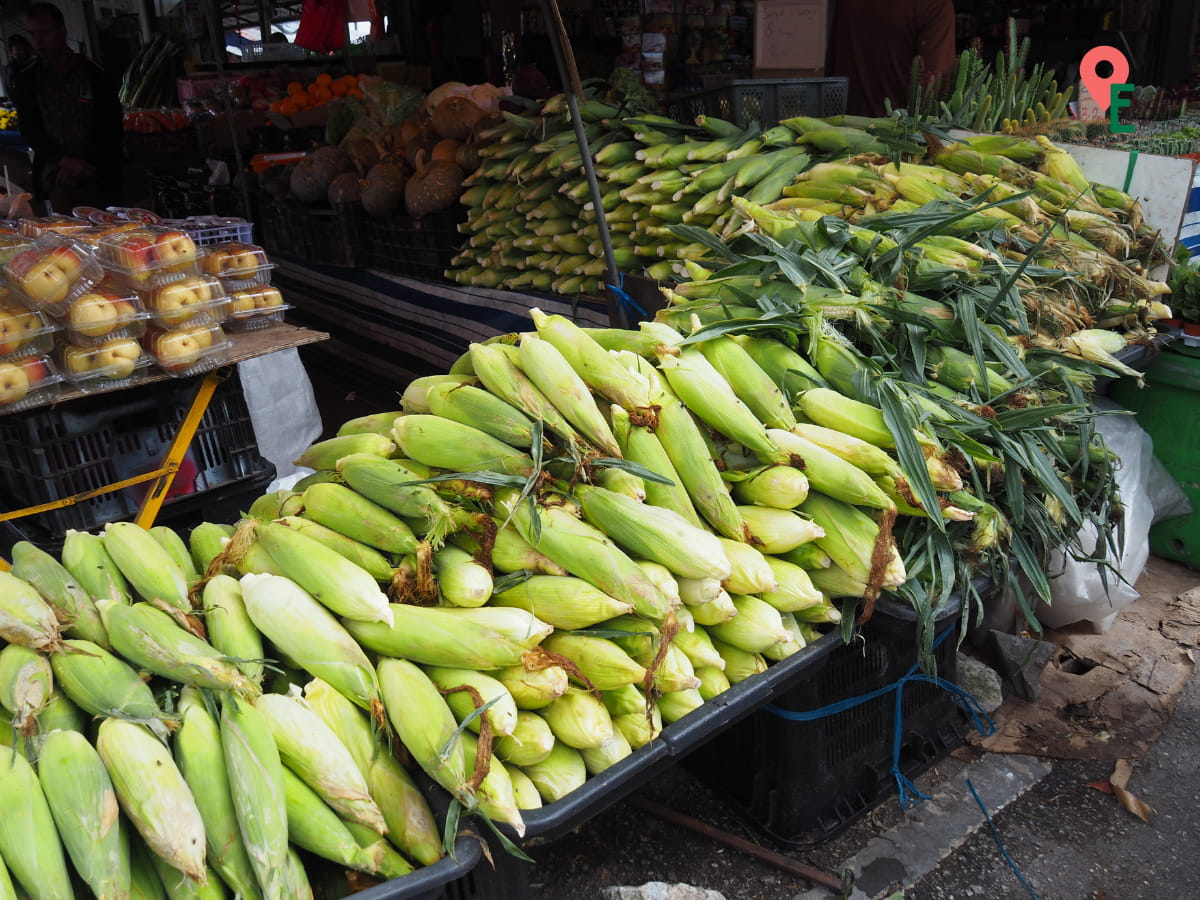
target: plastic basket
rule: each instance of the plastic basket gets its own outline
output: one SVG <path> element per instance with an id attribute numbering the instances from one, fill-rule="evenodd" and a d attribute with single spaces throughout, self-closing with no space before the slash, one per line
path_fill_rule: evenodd
<path id="1" fill-rule="evenodd" d="M 193 400 L 197 387 L 196 381 L 155 383 L 49 408 L 39 408 L 0 418 L 0 505 L 9 510 L 48 502 L 101 487 L 157 468 Z M 165 517 L 174 503 L 221 487 L 244 484 L 274 471 L 270 463 L 261 457 L 240 383 L 235 375 L 219 385 L 201 421 L 163 510 Z M 135 513 L 148 488 L 144 483 L 14 521 L 19 528 L 38 533 L 45 539 L 60 538 L 67 529 L 93 530 L 109 521 L 124 519 Z"/>
<path id="2" fill-rule="evenodd" d="M 190 217 L 186 219 L 164 219 L 164 225 L 186 231 L 198 246 L 204 246 L 232 241 L 251 243 L 253 239 L 254 223 L 243 219 L 228 217 Z"/>
<path id="3" fill-rule="evenodd" d="M 174 131 L 167 131 L 144 134 L 136 132 L 125 132 L 124 143 L 127 158 L 131 161 L 153 161 L 194 157 L 199 155 L 200 148 L 195 130 L 189 127 Z"/>
<path id="4" fill-rule="evenodd" d="M 450 209 L 417 220 L 404 215 L 385 219 L 364 218 L 363 227 L 371 268 L 392 274 L 406 275 L 427 280 L 442 280 L 444 271 L 449 267 L 463 240 L 457 226 L 466 221 L 467 209 L 457 205 Z"/>
<path id="5" fill-rule="evenodd" d="M 688 95 L 667 103 L 667 114 L 678 121 L 691 121 L 700 115 L 715 116 L 745 126 L 754 120 L 765 127 L 794 116 L 826 117 L 844 114 L 848 97 L 848 79 L 843 77 L 734 80 L 725 85 Z"/>

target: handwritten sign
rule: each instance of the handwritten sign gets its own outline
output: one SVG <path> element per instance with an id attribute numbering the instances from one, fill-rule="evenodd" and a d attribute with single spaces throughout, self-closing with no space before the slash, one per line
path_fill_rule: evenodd
<path id="1" fill-rule="evenodd" d="M 820 69 L 824 66 L 826 29 L 826 5 L 824 0 L 758 0 L 755 11 L 754 66 L 756 70 L 811 70 Z"/>

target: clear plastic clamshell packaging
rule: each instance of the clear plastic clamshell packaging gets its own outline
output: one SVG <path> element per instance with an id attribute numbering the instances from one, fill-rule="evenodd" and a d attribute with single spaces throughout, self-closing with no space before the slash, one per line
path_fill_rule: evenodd
<path id="1" fill-rule="evenodd" d="M 225 324 L 230 331 L 248 331 L 261 329 L 282 322 L 285 310 L 290 309 L 291 305 L 285 303 L 279 290 L 271 284 L 242 288 L 229 294 L 228 317 Z"/>
<path id="2" fill-rule="evenodd" d="M 59 357 L 64 378 L 75 387 L 87 392 L 129 387 L 145 379 L 147 371 L 152 361 L 135 337 L 125 336 L 112 336 L 98 343 L 87 345 L 65 344 L 60 348 Z"/>
<path id="3" fill-rule="evenodd" d="M 145 225 L 134 229 L 116 230 L 97 239 L 97 252 L 103 264 L 115 280 L 131 289 L 145 290 L 173 281 L 196 275 L 198 250 L 193 238 L 185 231 Z"/>
<path id="4" fill-rule="evenodd" d="M 95 346 L 115 338 L 139 338 L 145 332 L 149 316 L 137 294 L 114 283 L 110 280 L 106 280 L 73 298 L 63 322 L 68 343 L 86 347 Z"/>
<path id="5" fill-rule="evenodd" d="M 201 268 L 204 273 L 219 277 L 231 293 L 235 291 L 269 283 L 274 264 L 270 263 L 264 250 L 257 245 L 236 241 L 215 244 L 205 248 L 201 258 Z"/>
<path id="6" fill-rule="evenodd" d="M 103 280 L 104 272 L 90 247 L 60 235 L 46 235 L 35 240 L 30 247 L 17 254 L 4 267 L 4 272 L 13 295 L 28 308 L 61 318 L 66 316 L 74 299 L 88 291 Z"/>
<path id="7" fill-rule="evenodd" d="M 43 404 L 57 397 L 62 378 L 47 355 L 35 355 L 0 361 L 0 414 L 12 413 Z"/>
<path id="8" fill-rule="evenodd" d="M 225 362 L 231 342 L 220 325 L 209 316 L 202 315 L 176 328 L 168 329 L 152 328 L 148 330 L 142 341 L 143 346 L 166 373 L 176 377 L 187 377 L 216 368 Z"/>
<path id="9" fill-rule="evenodd" d="M 5 229 L 0 235 L 0 265 L 5 265 L 17 255 L 32 246 L 32 238 Z"/>
<path id="10" fill-rule="evenodd" d="M 83 219 L 71 216 L 55 214 L 48 216 L 27 218 L 19 220 L 19 226 L 22 234 L 31 238 L 36 238 L 51 234 L 60 234 L 67 235 L 87 229 L 91 227 L 91 223 Z"/>
<path id="11" fill-rule="evenodd" d="M 155 325 L 163 329 L 177 328 L 201 315 L 205 315 L 217 322 L 224 321 L 229 304 L 229 299 L 220 280 L 212 276 L 195 274 L 190 274 L 178 279 L 164 282 L 141 293 L 144 303 Z"/>
<path id="12" fill-rule="evenodd" d="M 0 298 L 0 361 L 13 358 L 49 353 L 53 346 L 54 334 L 60 327 L 48 319 L 43 313 L 27 309 L 26 307 L 7 298 Z"/>

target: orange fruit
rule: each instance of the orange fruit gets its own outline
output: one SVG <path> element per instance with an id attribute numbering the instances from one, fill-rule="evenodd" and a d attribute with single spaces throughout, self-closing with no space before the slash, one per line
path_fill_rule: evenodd
<path id="1" fill-rule="evenodd" d="M 343 96 L 347 93 L 348 89 L 347 85 L 342 80 L 336 80 L 330 86 L 331 94 L 335 97 L 339 97 Z"/>
<path id="2" fill-rule="evenodd" d="M 331 84 L 333 80 L 332 76 L 327 73 L 322 73 L 317 76 L 316 83 L 321 86 L 325 87 Z"/>
<path id="3" fill-rule="evenodd" d="M 298 107 L 293 100 L 281 101 L 279 112 L 286 116 L 292 116 L 298 111 Z"/>
<path id="4" fill-rule="evenodd" d="M 270 106 L 270 111 L 274 113 L 278 113 L 282 112 L 282 108 L 285 102 L 281 100 L 277 100 L 272 102 Z"/>
<path id="5" fill-rule="evenodd" d="M 297 81 L 293 81 L 288 84 L 287 91 L 289 95 L 294 95 L 305 91 L 303 84 Z"/>
<path id="6" fill-rule="evenodd" d="M 311 94 L 315 104 L 322 104 L 329 101 L 332 96 L 331 91 L 327 88 L 323 86 L 318 86 Z"/>
<path id="7" fill-rule="evenodd" d="M 311 100 L 308 94 L 301 93 L 293 96 L 292 99 L 293 104 L 299 109 L 306 109 L 313 105 Z"/>
<path id="8" fill-rule="evenodd" d="M 363 91 L 356 87 L 348 90 L 346 95 L 360 100 L 363 96 Z"/>

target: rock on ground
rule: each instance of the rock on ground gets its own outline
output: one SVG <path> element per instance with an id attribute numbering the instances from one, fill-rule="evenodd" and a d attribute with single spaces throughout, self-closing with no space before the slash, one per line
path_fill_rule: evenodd
<path id="1" fill-rule="evenodd" d="M 640 886 L 614 886 L 603 889 L 603 896 L 612 900 L 725 900 L 724 895 L 714 890 L 704 889 L 685 884 L 668 884 L 664 882 L 648 882 Z"/>

